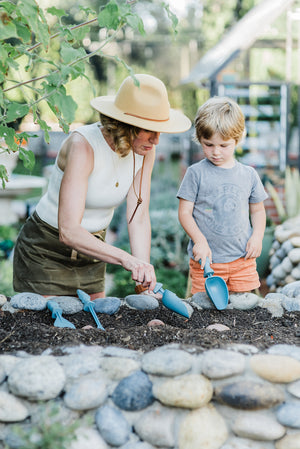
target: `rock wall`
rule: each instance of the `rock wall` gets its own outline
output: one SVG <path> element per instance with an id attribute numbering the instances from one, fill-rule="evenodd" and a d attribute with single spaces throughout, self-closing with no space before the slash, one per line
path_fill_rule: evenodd
<path id="1" fill-rule="evenodd" d="M 106 449 L 110 448 L 135 449 L 300 449 L 300 347 L 285 345 L 275 345 L 263 353 L 258 353 L 258 349 L 251 345 L 231 345 L 226 349 L 214 349 L 199 353 L 192 347 L 182 348 L 176 344 L 171 344 L 146 353 L 115 347 L 101 347 L 97 346 L 66 348 L 61 356 L 54 356 L 49 352 L 39 356 L 33 356 L 23 353 L 16 355 L 0 355 L 0 447 L 25 449 L 45 446 L 35 446 L 32 442 L 40 440 L 39 430 L 45 422 L 48 428 L 59 424 L 67 430 L 75 423 L 78 427 L 68 433 L 76 435 L 76 439 L 66 445 L 66 449 Z M 16 422 L 25 432 L 34 428 L 31 447 L 15 431 Z"/>
<path id="2" fill-rule="evenodd" d="M 44 446 L 33 445 L 44 437 L 44 429 L 65 429 L 67 435 L 75 435 L 75 439 L 65 445 L 65 449 L 155 449 L 300 449 L 300 347 L 289 345 L 275 345 L 261 353 L 255 346 L 231 344 L 226 349 L 213 349 L 198 353 L 196 346 L 182 347 L 178 343 L 164 346 L 147 353 L 114 347 L 82 346 L 62 349 L 62 356 L 54 356 L 49 349 L 42 356 L 32 356 L 26 353 L 0 355 L 0 449 L 26 449 Z M 230 308 L 246 309 L 258 306 L 265 307 L 275 316 L 281 316 L 284 310 L 291 311 L 300 310 L 300 258 L 300 219 L 296 218 L 277 227 L 270 261 L 272 268 L 270 284 L 274 292 L 269 294 L 263 299 L 253 294 L 230 296 Z M 15 306 L 29 308 L 38 301 L 30 295 L 17 296 L 10 300 Z M 192 308 L 207 308 L 210 304 L 202 294 L 196 294 L 186 303 Z M 31 446 L 15 429 L 16 423 L 23 432 L 31 434 Z M 130 307 L 135 307 L 134 296 L 126 300 Z M 67 299 L 68 306 L 79 303 Z"/>
<path id="3" fill-rule="evenodd" d="M 274 234 L 274 240 L 270 255 L 270 274 L 267 279 L 267 283 L 271 291 L 275 291 L 280 292 L 285 285 L 296 281 L 300 281 L 300 216 L 287 220 L 282 224 L 276 227 Z"/>

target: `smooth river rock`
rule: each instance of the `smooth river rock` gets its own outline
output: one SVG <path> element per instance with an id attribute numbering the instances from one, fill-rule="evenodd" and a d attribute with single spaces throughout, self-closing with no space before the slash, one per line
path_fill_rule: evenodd
<path id="1" fill-rule="evenodd" d="M 232 429 L 236 435 L 241 437 L 248 438 L 255 440 L 269 441 L 276 440 L 282 437 L 285 433 L 285 428 L 274 419 L 273 417 L 267 416 L 262 413 L 255 413 L 243 412 L 245 413 L 240 413 L 233 423 Z"/>
<path id="2" fill-rule="evenodd" d="M 287 356 L 283 356 L 267 354 L 257 354 L 252 357 L 250 361 L 250 365 L 252 369 L 258 376 L 271 382 L 282 383 L 287 383 L 292 382 L 300 378 L 300 362 L 292 358 Z"/>
<path id="3" fill-rule="evenodd" d="M 276 414 L 278 421 L 283 425 L 293 428 L 300 429 L 300 406 L 299 402 L 286 402 L 279 407 Z"/>
<path id="4" fill-rule="evenodd" d="M 192 363 L 192 356 L 184 351 L 169 349 L 163 349 L 159 348 L 145 354 L 142 359 L 142 368 L 146 373 L 158 375 L 170 376 L 174 376 L 183 374 L 191 369 Z"/>
<path id="5" fill-rule="evenodd" d="M 189 408 L 193 409 L 201 407 L 207 404 L 212 399 L 213 390 L 211 382 L 205 376 L 195 374 L 181 376 L 181 378 L 169 379 L 153 386 L 153 393 L 154 397 L 164 404 L 175 407 Z"/>
<path id="6" fill-rule="evenodd" d="M 284 393 L 280 388 L 274 385 L 246 380 L 243 380 L 223 385 L 216 387 L 214 396 L 217 401 L 228 406 L 235 408 L 249 410 L 257 410 L 272 407 L 281 403 L 284 401 Z"/>
<path id="7" fill-rule="evenodd" d="M 235 375 L 240 374 L 244 371 L 245 367 L 245 357 L 241 354 L 232 351 L 228 351 L 219 349 L 209 350 L 203 355 L 202 362 L 202 374 L 209 378 L 214 379 L 220 379 Z"/>
<path id="8" fill-rule="evenodd" d="M 4 391 L 0 391 L 0 421 L 5 423 L 22 421 L 29 416 L 29 412 L 25 405 L 13 395 L 8 393 Z"/>
<path id="9" fill-rule="evenodd" d="M 141 439 L 150 443 L 157 447 L 172 447 L 176 444 L 174 431 L 176 412 L 165 407 L 158 405 L 150 410 L 142 411 L 134 425 L 135 431 Z"/>
<path id="10" fill-rule="evenodd" d="M 95 417 L 97 427 L 99 430 L 101 435 L 105 441 L 109 444 L 113 446 L 120 446 L 126 443 L 129 439 L 131 427 L 127 420 L 120 410 L 114 407 L 108 406 L 110 405 L 105 405 L 97 410 Z"/>
<path id="11" fill-rule="evenodd" d="M 133 411 L 140 410 L 150 405 L 154 400 L 152 392 L 152 384 L 147 375 L 141 371 L 138 371 L 125 378 L 121 380 L 115 389 L 112 395 L 112 399 L 115 404 L 120 408 L 124 410 Z"/>
<path id="12" fill-rule="evenodd" d="M 29 357 L 17 363 L 8 378 L 9 391 L 18 396 L 25 397 L 31 400 L 48 400 L 57 397 L 64 388 L 66 378 L 63 369 L 53 356 L 41 356 L 37 357 Z"/>
<path id="13" fill-rule="evenodd" d="M 87 410 L 96 408 L 100 406 L 104 403 L 107 398 L 108 394 L 106 384 L 102 379 L 95 376 L 87 376 L 73 382 L 70 387 L 68 387 L 65 395 L 64 396 L 64 401 L 66 406 L 74 410 Z"/>
<path id="14" fill-rule="evenodd" d="M 275 449 L 300 449 L 300 432 L 298 432 L 298 433 L 286 435 L 280 440 L 275 443 Z"/>
<path id="15" fill-rule="evenodd" d="M 191 411 L 183 421 L 180 426 L 178 441 L 179 441 L 179 449 L 220 449 L 222 445 L 226 440 L 228 435 L 227 427 L 223 418 L 212 405 L 208 405 L 195 410 Z"/>

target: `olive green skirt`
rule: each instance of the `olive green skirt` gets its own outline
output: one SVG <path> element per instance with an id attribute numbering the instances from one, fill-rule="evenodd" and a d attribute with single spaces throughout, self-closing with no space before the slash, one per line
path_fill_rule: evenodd
<path id="1" fill-rule="evenodd" d="M 35 211 L 27 220 L 21 229 L 14 248 L 13 267 L 13 287 L 16 292 L 31 292 L 44 295 L 71 296 L 77 296 L 76 289 L 81 289 L 90 294 L 104 291 L 105 285 L 105 281 L 106 263 L 89 257 L 79 253 L 59 241 L 59 234 L 57 229 L 51 226 L 40 219 Z M 106 229 L 97 233 L 94 233 L 95 237 L 105 241 Z"/>

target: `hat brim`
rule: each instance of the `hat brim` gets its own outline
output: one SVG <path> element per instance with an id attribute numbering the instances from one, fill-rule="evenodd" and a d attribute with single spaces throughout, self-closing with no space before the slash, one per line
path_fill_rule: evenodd
<path id="1" fill-rule="evenodd" d="M 121 122 L 129 124 L 146 130 L 165 133 L 179 133 L 187 131 L 191 126 L 191 120 L 181 112 L 174 109 L 170 109 L 169 119 L 165 121 L 159 121 L 137 117 L 125 113 L 114 105 L 115 96 L 104 96 L 92 99 L 90 103 L 93 108 L 107 116 L 115 119 Z"/>

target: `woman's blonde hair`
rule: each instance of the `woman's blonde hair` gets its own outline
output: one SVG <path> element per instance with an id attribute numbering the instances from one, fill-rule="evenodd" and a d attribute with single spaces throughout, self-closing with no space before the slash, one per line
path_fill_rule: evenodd
<path id="1" fill-rule="evenodd" d="M 100 120 L 105 132 L 112 138 L 116 153 L 118 153 L 122 158 L 128 155 L 132 148 L 132 144 L 135 137 L 137 136 L 141 129 L 137 127 L 124 123 L 100 113 Z"/>
<path id="2" fill-rule="evenodd" d="M 195 125 L 195 136 L 198 141 L 202 138 L 210 139 L 216 133 L 220 134 L 224 140 L 234 139 L 237 144 L 245 134 L 245 118 L 239 105 L 235 101 L 228 97 L 224 97 L 214 96 L 207 101 L 198 109 L 194 123 Z"/>

